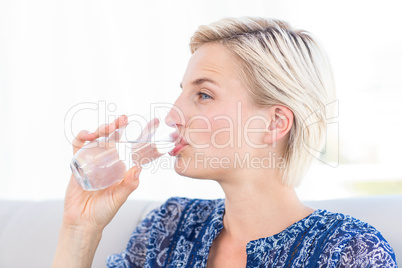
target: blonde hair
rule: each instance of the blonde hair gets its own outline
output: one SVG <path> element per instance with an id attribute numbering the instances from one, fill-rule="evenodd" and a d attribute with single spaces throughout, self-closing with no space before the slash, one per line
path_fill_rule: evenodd
<path id="1" fill-rule="evenodd" d="M 282 155 L 286 167 L 282 171 L 282 182 L 290 186 L 297 186 L 309 168 L 315 152 L 319 151 L 322 147 L 326 130 L 325 117 L 329 118 L 328 111 L 325 106 L 335 99 L 335 90 L 331 67 L 325 53 L 315 38 L 307 31 L 292 28 L 288 23 L 280 20 L 249 17 L 242 18 L 227 18 L 208 25 L 200 26 L 191 38 L 190 47 L 192 54 L 201 46 L 207 43 L 214 42 L 223 45 L 240 63 L 240 76 L 249 91 L 252 101 L 259 107 L 269 107 L 273 105 L 282 105 L 290 109 L 294 115 L 293 125 L 289 134 L 289 139 Z"/>

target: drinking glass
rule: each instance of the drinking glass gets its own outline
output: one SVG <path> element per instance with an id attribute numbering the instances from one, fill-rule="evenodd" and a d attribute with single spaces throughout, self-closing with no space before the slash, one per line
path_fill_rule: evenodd
<path id="1" fill-rule="evenodd" d="M 116 130 L 106 137 L 101 137 L 84 145 L 73 157 L 70 166 L 74 176 L 83 189 L 88 191 L 92 191 L 104 189 L 117 182 L 123 179 L 126 171 L 134 165 L 142 166 L 158 158 L 173 149 L 180 135 L 179 131 L 169 114 L 169 109 L 164 107 L 154 107 L 153 112 L 143 115 L 134 115 L 128 117 L 128 123 L 124 126 Z"/>

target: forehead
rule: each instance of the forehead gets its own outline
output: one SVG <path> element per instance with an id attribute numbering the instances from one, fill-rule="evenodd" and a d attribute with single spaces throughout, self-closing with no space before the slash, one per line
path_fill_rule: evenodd
<path id="1" fill-rule="evenodd" d="M 227 50 L 224 46 L 214 43 L 210 43 L 202 46 L 196 50 L 193 54 L 190 59 L 185 73 L 182 82 L 183 88 L 189 83 L 200 78 L 209 78 L 215 80 L 218 84 L 226 82 L 225 80 L 239 79 L 237 70 L 238 66 L 237 61 Z"/>

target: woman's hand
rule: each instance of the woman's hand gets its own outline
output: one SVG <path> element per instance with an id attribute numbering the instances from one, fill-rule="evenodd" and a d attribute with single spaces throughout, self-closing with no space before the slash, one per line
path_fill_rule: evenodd
<path id="1" fill-rule="evenodd" d="M 64 203 L 63 226 L 70 228 L 85 228 L 85 230 L 92 229 L 96 232 L 101 232 L 103 229 L 112 219 L 131 193 L 139 186 L 139 179 L 140 167 L 135 166 L 126 172 L 124 179 L 105 189 L 97 191 L 87 191 L 83 190 L 75 179 L 72 174 L 67 189 Z M 73 150 L 74 154 L 81 149 L 86 141 L 91 141 L 103 136 L 107 136 L 113 131 L 126 125 L 127 123 L 127 116 L 123 115 L 118 118 L 112 123 L 108 125 L 101 125 L 93 134 L 85 130 L 81 131 L 73 141 Z"/>
<path id="2" fill-rule="evenodd" d="M 76 268 L 85 267 L 90 267 L 104 228 L 112 219 L 131 193 L 139 186 L 139 175 L 141 168 L 135 166 L 126 172 L 124 179 L 105 189 L 97 191 L 84 191 L 72 175 L 67 188 L 64 204 L 63 222 L 60 230 L 59 239 L 52 267 L 72 267 Z M 127 124 L 127 116 L 121 116 L 112 123 L 108 125 L 104 125 L 100 127 L 93 133 L 84 130 L 79 133 L 73 142 L 73 150 L 74 154 L 83 146 L 86 141 L 91 141 L 103 136 L 107 136 L 116 129 L 122 127 Z"/>

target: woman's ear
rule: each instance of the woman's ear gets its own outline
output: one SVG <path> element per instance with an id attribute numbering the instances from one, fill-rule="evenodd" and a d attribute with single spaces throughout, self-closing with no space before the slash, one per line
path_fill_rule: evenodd
<path id="1" fill-rule="evenodd" d="M 270 124 L 267 132 L 264 137 L 264 143 L 274 146 L 276 146 L 277 142 L 288 134 L 293 124 L 294 116 L 293 112 L 288 108 L 284 106 L 280 105 L 274 105 L 268 109 L 268 117 L 270 120 Z"/>

